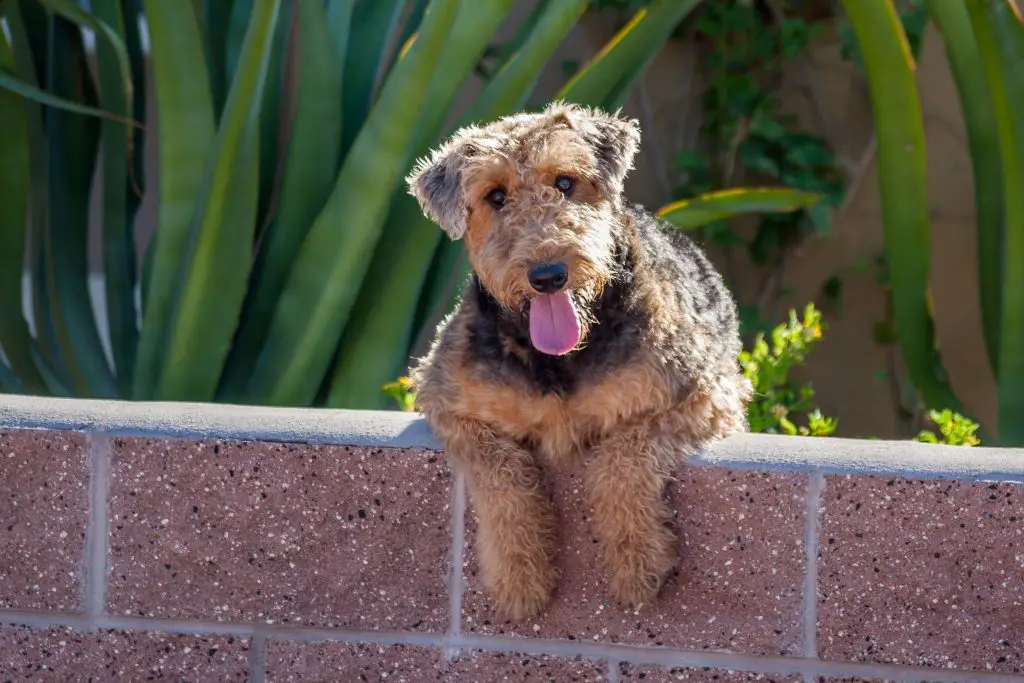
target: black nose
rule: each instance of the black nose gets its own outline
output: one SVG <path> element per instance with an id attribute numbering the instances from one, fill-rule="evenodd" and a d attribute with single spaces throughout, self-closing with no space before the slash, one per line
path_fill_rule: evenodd
<path id="1" fill-rule="evenodd" d="M 528 271 L 528 278 L 530 283 L 534 289 L 541 293 L 550 294 L 561 290 L 566 284 L 568 277 L 568 272 L 566 264 L 562 263 L 537 265 Z"/>

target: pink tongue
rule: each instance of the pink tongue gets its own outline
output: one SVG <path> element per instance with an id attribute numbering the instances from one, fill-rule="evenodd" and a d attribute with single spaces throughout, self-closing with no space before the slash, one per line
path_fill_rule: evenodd
<path id="1" fill-rule="evenodd" d="M 530 332 L 532 344 L 537 350 L 550 355 L 562 355 L 569 352 L 580 342 L 580 322 L 568 291 L 562 291 L 551 295 L 539 295 L 532 299 L 530 307 Z"/>

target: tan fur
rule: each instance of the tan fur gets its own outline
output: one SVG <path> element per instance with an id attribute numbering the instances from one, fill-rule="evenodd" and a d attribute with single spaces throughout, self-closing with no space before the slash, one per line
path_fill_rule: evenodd
<path id="1" fill-rule="evenodd" d="M 448 459 L 467 474 L 471 503 L 479 522 L 478 549 L 484 586 L 505 615 L 517 621 L 535 615 L 546 605 L 558 580 L 556 567 L 557 519 L 544 487 L 541 465 L 561 467 L 586 463 L 586 484 L 594 529 L 601 543 L 612 595 L 631 607 L 652 602 L 676 560 L 676 536 L 664 525 L 669 515 L 662 496 L 671 471 L 693 450 L 744 427 L 744 406 L 751 388 L 738 371 L 681 377 L 658 351 L 682 339 L 699 346 L 709 335 L 679 333 L 697 325 L 688 312 L 664 296 L 663 282 L 651 281 L 636 291 L 653 322 L 647 344 L 624 365 L 588 380 L 568 395 L 538 392 L 526 379 L 496 379 L 490 368 L 472 359 L 471 313 L 463 306 L 441 325 L 437 342 L 411 374 L 418 391 L 417 406 L 446 447 Z M 410 182 L 421 201 L 453 237 L 463 236 L 473 270 L 499 303 L 514 311 L 532 294 L 526 273 L 535 262 L 559 258 L 569 264 L 569 287 L 585 299 L 595 300 L 611 275 L 614 225 L 622 179 L 601 168 L 594 150 L 580 137 L 585 114 L 572 107 L 550 107 L 541 126 L 532 119 L 512 117 L 494 131 L 472 129 L 431 162 L 423 162 Z M 451 188 L 452 175 L 430 179 L 448 194 L 440 205 L 432 206 L 424 174 L 445 164 L 449 174 L 458 171 L 459 187 Z M 578 183 L 568 199 L 553 186 L 558 175 L 570 175 Z M 496 186 L 508 194 L 508 202 L 499 213 L 485 199 Z M 507 354 L 522 357 L 526 350 L 508 341 Z M 517 126 L 521 120 L 530 123 L 522 133 Z"/>

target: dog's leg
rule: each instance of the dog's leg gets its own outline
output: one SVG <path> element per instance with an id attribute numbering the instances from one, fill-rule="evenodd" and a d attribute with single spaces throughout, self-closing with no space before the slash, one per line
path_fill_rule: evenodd
<path id="1" fill-rule="evenodd" d="M 656 597 L 667 575 L 677 561 L 677 538 L 668 525 L 671 516 L 668 507 L 662 498 L 672 463 L 671 451 L 650 436 L 646 424 L 625 427 L 598 445 L 586 476 L 587 493 L 592 513 L 592 524 L 602 546 L 612 595 L 623 604 L 633 608 L 649 603 Z"/>
<path id="2" fill-rule="evenodd" d="M 532 455 L 511 439 L 506 438 L 481 425 L 463 420 L 446 437 L 448 456 L 466 472 L 471 503 L 478 521 L 477 550 L 483 586 L 492 597 L 502 615 L 517 621 L 536 615 L 546 605 L 557 582 L 557 570 L 554 563 L 554 551 L 557 534 L 557 519 L 552 503 L 545 494 L 541 472 Z"/>

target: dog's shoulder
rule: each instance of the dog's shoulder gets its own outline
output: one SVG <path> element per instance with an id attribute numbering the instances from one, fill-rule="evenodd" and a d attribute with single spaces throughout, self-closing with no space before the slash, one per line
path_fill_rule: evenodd
<path id="1" fill-rule="evenodd" d="M 643 262 L 637 274 L 659 292 L 660 303 L 676 317 L 684 316 L 690 318 L 719 342 L 730 348 L 738 342 L 738 319 L 736 302 L 724 279 L 699 244 L 682 231 L 639 206 L 629 208 L 637 227 L 637 235 Z"/>

